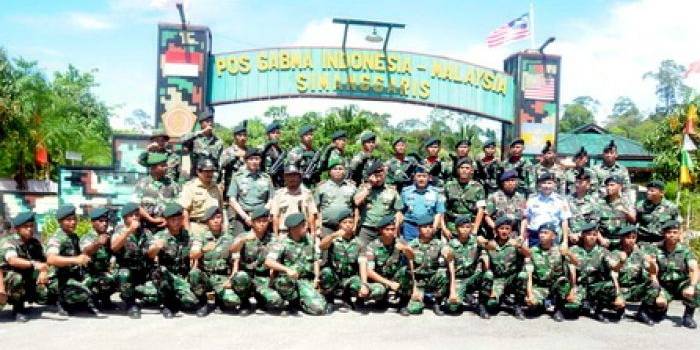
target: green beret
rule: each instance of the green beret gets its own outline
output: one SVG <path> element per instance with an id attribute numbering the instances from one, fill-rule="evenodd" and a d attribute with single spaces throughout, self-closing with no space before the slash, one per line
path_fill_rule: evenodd
<path id="1" fill-rule="evenodd" d="M 314 127 L 311 125 L 305 125 L 301 127 L 299 131 L 299 135 L 300 137 L 305 135 L 314 131 Z"/>
<path id="2" fill-rule="evenodd" d="M 623 183 L 623 178 L 617 175 L 612 175 L 610 176 L 609 176 L 605 179 L 604 184 L 606 185 L 612 182 L 622 185 Z"/>
<path id="3" fill-rule="evenodd" d="M 89 216 L 92 221 L 99 219 L 99 218 L 107 216 L 109 212 L 109 209 L 104 207 L 96 207 L 98 208 L 94 208 L 90 213 Z"/>
<path id="4" fill-rule="evenodd" d="M 376 224 L 376 228 L 379 229 L 388 226 L 392 224 L 395 224 L 395 216 L 393 215 L 387 215 L 383 217 L 382 217 L 378 223 Z"/>
<path id="5" fill-rule="evenodd" d="M 424 142 L 423 147 L 424 148 L 426 148 L 430 146 L 438 144 L 437 145 L 439 146 L 441 143 L 442 142 L 438 139 L 434 137 L 430 137 Z"/>
<path id="6" fill-rule="evenodd" d="M 247 159 L 255 156 L 262 157 L 262 153 L 260 149 L 252 147 L 248 148 L 247 147 L 244 158 Z"/>
<path id="7" fill-rule="evenodd" d="M 234 135 L 236 134 L 243 133 L 247 133 L 247 126 L 245 122 L 243 122 L 234 127 L 233 131 Z"/>
<path id="8" fill-rule="evenodd" d="M 270 133 L 276 130 L 277 130 L 281 129 L 281 125 L 276 121 L 271 122 L 266 128 L 266 133 Z"/>
<path id="9" fill-rule="evenodd" d="M 250 215 L 251 220 L 254 220 L 263 217 L 269 217 L 269 210 L 264 207 L 258 207 L 251 212 Z"/>
<path id="10" fill-rule="evenodd" d="M 29 222 L 34 222 L 35 220 L 35 215 L 33 212 L 29 211 L 30 212 L 24 212 L 20 213 L 13 218 L 11 223 L 13 227 L 17 227 Z"/>
<path id="11" fill-rule="evenodd" d="M 524 145 L 524 140 L 521 138 L 517 138 L 515 139 L 510 143 L 510 147 L 515 146 L 513 145 L 519 144 Z"/>
<path id="12" fill-rule="evenodd" d="M 471 139 L 462 139 L 456 143 L 455 148 L 457 148 L 463 145 L 471 146 L 472 144 Z"/>
<path id="13" fill-rule="evenodd" d="M 493 140 L 488 140 L 484 143 L 483 148 L 494 147 L 496 146 L 496 142 Z"/>
<path id="14" fill-rule="evenodd" d="M 680 229 L 680 227 L 681 225 L 679 221 L 675 220 L 671 219 L 673 220 L 668 220 L 663 223 L 661 227 L 662 232 L 665 232 L 666 230 L 673 229 Z"/>
<path id="15" fill-rule="evenodd" d="M 150 139 L 152 140 L 159 137 L 164 137 L 168 140 L 169 140 L 169 136 L 166 132 L 164 128 L 160 127 L 160 128 L 153 129 L 151 134 Z"/>
<path id="16" fill-rule="evenodd" d="M 360 137 L 361 142 L 363 143 L 376 140 L 376 136 L 373 132 L 369 131 L 367 132 L 363 132 L 361 136 Z"/>
<path id="17" fill-rule="evenodd" d="M 176 216 L 181 215 L 182 215 L 183 211 L 183 207 L 176 203 L 170 203 L 165 206 L 163 213 L 163 217 L 167 218 Z"/>
<path id="18" fill-rule="evenodd" d="M 628 225 L 621 228 L 617 231 L 617 235 L 622 236 L 624 236 L 631 233 L 637 233 L 638 229 L 639 228 L 635 225 Z"/>
<path id="19" fill-rule="evenodd" d="M 121 216 L 123 217 L 128 215 L 140 209 L 140 205 L 136 203 L 130 202 L 121 207 Z"/>
<path id="20" fill-rule="evenodd" d="M 345 165 L 342 159 L 338 158 L 334 158 L 334 159 L 328 161 L 327 166 L 328 170 L 330 170 L 339 165 L 345 166 Z"/>
<path id="21" fill-rule="evenodd" d="M 456 164 L 457 168 L 461 167 L 461 165 L 466 164 L 472 167 L 473 167 L 473 162 L 471 158 L 469 157 L 461 157 L 463 158 L 459 158 Z"/>
<path id="22" fill-rule="evenodd" d="M 422 226 L 431 225 L 434 223 L 434 217 L 430 215 L 422 215 L 415 220 L 415 224 L 418 226 Z"/>
<path id="23" fill-rule="evenodd" d="M 338 139 L 345 138 L 347 137 L 347 133 L 343 130 L 341 130 L 334 132 L 332 135 L 332 140 L 334 141 Z"/>
<path id="24" fill-rule="evenodd" d="M 331 218 L 331 222 L 337 225 L 345 219 L 353 216 L 353 210 L 347 207 L 342 207 L 335 210 L 333 212 Z"/>
<path id="25" fill-rule="evenodd" d="M 69 216 L 74 215 L 75 215 L 76 210 L 75 206 L 68 204 L 70 205 L 63 205 L 58 208 L 56 212 L 56 216 L 57 220 L 61 220 Z"/>
<path id="26" fill-rule="evenodd" d="M 304 214 L 300 213 L 295 213 L 288 215 L 285 219 L 285 226 L 289 229 L 295 228 L 305 222 L 305 218 Z"/>
<path id="27" fill-rule="evenodd" d="M 212 110 L 209 108 L 206 109 L 198 114 L 197 121 L 200 122 L 208 119 L 212 119 L 214 118 L 214 114 Z"/>
<path id="28" fill-rule="evenodd" d="M 556 233 L 557 231 L 557 227 L 554 223 L 548 222 L 549 223 L 545 223 L 539 226 L 538 231 L 538 232 L 545 231 L 551 231 Z"/>
<path id="29" fill-rule="evenodd" d="M 598 225 L 594 222 L 591 222 L 584 224 L 579 228 L 581 233 L 592 232 L 598 229 Z"/>
<path id="30" fill-rule="evenodd" d="M 503 225 L 508 225 L 512 227 L 513 225 L 513 220 L 505 216 L 500 216 L 495 222 L 495 228 L 498 228 Z"/>
<path id="31" fill-rule="evenodd" d="M 465 213 L 467 214 L 462 214 L 456 217 L 455 221 L 455 225 L 458 226 L 466 224 L 472 224 L 472 217 L 470 213 Z"/>
<path id="32" fill-rule="evenodd" d="M 214 217 L 216 213 L 221 213 L 221 211 L 219 207 L 217 206 L 212 206 L 208 208 L 207 208 L 202 218 L 201 219 L 205 221 L 207 221 Z"/>
<path id="33" fill-rule="evenodd" d="M 663 191 L 665 187 L 665 185 L 662 181 L 656 180 L 654 180 L 647 183 L 646 187 L 649 188 L 656 188 Z"/>
<path id="34" fill-rule="evenodd" d="M 149 152 L 147 156 L 146 162 L 147 166 L 154 166 L 160 164 L 166 163 L 168 160 L 168 156 L 166 153 L 158 152 Z"/>
<path id="35" fill-rule="evenodd" d="M 406 143 L 406 140 L 402 137 L 400 137 L 396 139 L 392 142 L 392 147 L 396 145 L 397 143 L 401 142 Z"/>

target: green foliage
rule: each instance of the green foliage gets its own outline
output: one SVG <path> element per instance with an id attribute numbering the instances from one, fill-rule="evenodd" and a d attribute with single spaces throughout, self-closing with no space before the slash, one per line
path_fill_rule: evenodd
<path id="1" fill-rule="evenodd" d="M 47 242 L 48 240 L 60 227 L 56 217 L 52 216 L 47 218 L 46 218 L 44 223 L 42 227 L 41 236 L 41 242 Z M 81 237 L 92 229 L 92 225 L 90 219 L 87 217 L 79 217 L 78 222 L 76 228 L 76 234 Z"/>
<path id="2" fill-rule="evenodd" d="M 593 111 L 588 108 L 585 104 L 578 102 L 574 99 L 574 103 L 564 105 L 564 112 L 562 117 L 559 122 L 559 132 L 568 132 L 582 126 L 595 122 L 595 117 Z"/>
<path id="3" fill-rule="evenodd" d="M 696 258 L 700 259 L 700 237 L 695 237 L 697 238 L 694 238 L 689 241 L 689 245 L 691 250 L 694 254 Z"/>
<path id="4" fill-rule="evenodd" d="M 656 81 L 656 86 L 655 90 L 658 100 L 658 104 L 660 111 L 669 114 L 676 105 L 687 102 L 691 95 L 691 89 L 683 83 L 685 68 L 683 65 L 677 63 L 673 60 L 663 60 L 660 64 L 656 71 L 652 71 L 648 72 L 643 75 L 644 79 L 650 78 Z"/>

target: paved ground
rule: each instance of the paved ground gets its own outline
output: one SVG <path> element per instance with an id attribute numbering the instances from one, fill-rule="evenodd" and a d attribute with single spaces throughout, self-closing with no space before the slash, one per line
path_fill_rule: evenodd
<path id="1" fill-rule="evenodd" d="M 674 302 L 670 317 L 654 327 L 647 327 L 628 318 L 616 324 L 604 325 L 586 318 L 557 324 L 546 316 L 519 322 L 504 312 L 486 322 L 470 312 L 459 316 L 436 317 L 429 311 L 420 316 L 404 317 L 392 312 L 363 314 L 341 309 L 329 317 L 315 317 L 303 315 L 268 315 L 261 312 L 249 316 L 213 314 L 204 319 L 197 319 L 194 315 L 180 314 L 175 319 L 165 320 L 154 310 L 145 310 L 142 320 L 132 320 L 118 313 L 110 314 L 105 320 L 81 315 L 58 321 L 51 310 L 35 311 L 30 322 L 23 324 L 14 323 L 7 308 L 0 312 L 0 341 L 3 349 L 30 349 L 50 347 L 54 349 L 129 349 L 202 348 L 217 349 L 222 348 L 267 349 L 274 348 L 297 349 L 371 349 L 384 348 L 421 349 L 432 348 L 453 349 L 533 349 L 608 349 L 625 346 L 631 349 L 700 349 L 700 330 L 690 330 L 676 326 L 675 322 L 682 313 L 682 306 Z"/>

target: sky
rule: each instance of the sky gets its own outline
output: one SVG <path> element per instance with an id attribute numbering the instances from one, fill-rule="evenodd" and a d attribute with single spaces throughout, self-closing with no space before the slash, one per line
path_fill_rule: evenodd
<path id="1" fill-rule="evenodd" d="M 529 47 L 529 40 L 489 49 L 484 42 L 489 32 L 528 11 L 531 1 L 502 0 L 480 1 L 367 1 L 282 1 L 184 0 L 188 23 L 209 26 L 213 37 L 213 53 L 260 48 L 302 45 L 341 46 L 342 27 L 331 22 L 333 18 L 351 18 L 404 23 L 407 28 L 392 32 L 389 48 L 445 56 L 501 70 L 504 57 Z M 590 95 L 601 103 L 597 116 L 598 122 L 604 122 L 618 96 L 629 96 L 645 112 L 655 108 L 654 81 L 642 79 L 645 72 L 655 70 L 663 59 L 671 59 L 686 66 L 700 58 L 697 23 L 700 1 L 693 0 L 585 1 L 533 0 L 536 46 L 552 35 L 557 40 L 547 48 L 547 53 L 562 55 L 561 103 L 565 104 L 578 96 Z M 94 92 L 114 109 L 113 126 L 124 127 L 124 118 L 137 108 L 154 115 L 157 53 L 157 22 L 179 23 L 179 17 L 173 0 L 36 0 L 32 1 L 0 0 L 0 46 L 7 50 L 9 55 L 37 61 L 48 72 L 66 69 L 69 63 L 84 71 L 95 69 L 98 84 Z M 422 118 L 430 112 L 429 108 L 409 104 L 318 99 L 289 99 L 221 106 L 216 108 L 217 121 L 230 126 L 243 119 L 261 115 L 270 105 L 286 105 L 291 115 L 311 111 L 323 112 L 332 107 L 353 103 L 373 111 L 392 114 L 394 123 L 409 118 Z M 369 28 L 350 30 L 348 47 L 372 47 L 362 39 L 370 32 Z M 700 73 L 686 79 L 686 84 L 700 91 Z"/>

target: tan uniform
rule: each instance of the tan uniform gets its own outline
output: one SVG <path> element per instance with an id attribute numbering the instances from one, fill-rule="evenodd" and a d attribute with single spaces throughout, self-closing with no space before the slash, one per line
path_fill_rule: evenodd
<path id="1" fill-rule="evenodd" d="M 306 216 L 307 220 L 313 215 L 317 215 L 318 211 L 311 191 L 301 185 L 298 190 L 294 192 L 290 192 L 288 188 L 285 187 L 278 190 L 277 191 L 271 202 L 270 213 L 273 217 L 279 217 L 279 228 L 280 232 L 284 232 L 287 228 L 284 224 L 285 218 L 289 215 L 295 213 L 302 213 Z"/>
<path id="2" fill-rule="evenodd" d="M 202 219 L 206 210 L 210 207 L 214 206 L 223 207 L 223 197 L 221 192 L 216 183 L 212 181 L 211 186 L 205 186 L 198 178 L 194 178 L 185 184 L 182 189 L 178 202 L 189 213 L 190 227 L 190 232 L 194 234 L 199 234 L 206 230 L 206 226 Z"/>

